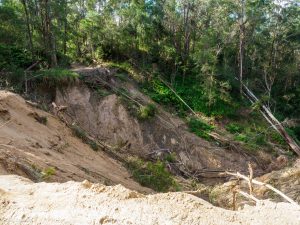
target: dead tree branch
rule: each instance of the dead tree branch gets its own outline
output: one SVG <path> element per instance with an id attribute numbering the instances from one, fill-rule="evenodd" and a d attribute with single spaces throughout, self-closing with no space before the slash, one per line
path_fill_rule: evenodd
<path id="1" fill-rule="evenodd" d="M 273 191 L 282 197 L 290 203 L 295 206 L 299 208 L 300 210 L 300 206 L 296 202 L 286 195 L 277 189 L 270 185 L 266 183 L 261 182 L 254 179 L 252 179 L 252 183 L 258 185 L 263 186 Z M 249 182 L 251 180 L 246 176 L 239 173 L 240 172 L 235 173 L 229 172 L 225 172 L 226 174 L 231 175 L 236 177 L 241 178 Z"/>

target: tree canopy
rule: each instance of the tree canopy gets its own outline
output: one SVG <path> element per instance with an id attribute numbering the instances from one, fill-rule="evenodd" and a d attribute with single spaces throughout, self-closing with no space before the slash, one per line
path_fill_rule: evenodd
<path id="1" fill-rule="evenodd" d="M 65 67 L 72 62 L 79 62 L 89 64 L 107 60 L 121 62 L 129 62 L 146 70 L 159 72 L 175 87 L 182 91 L 191 102 L 192 108 L 202 110 L 205 106 L 208 114 L 223 104 L 234 108 L 235 99 L 239 99 L 239 81 L 245 83 L 254 90 L 265 104 L 282 119 L 288 117 L 300 118 L 300 3 L 296 0 L 128 0 L 62 0 L 58 1 L 42 0 L 0 0 L 0 70 L 10 70 L 14 68 L 25 68 L 37 60 L 43 61 L 45 67 Z M 201 101 L 195 100 L 191 95 L 197 96 Z"/>

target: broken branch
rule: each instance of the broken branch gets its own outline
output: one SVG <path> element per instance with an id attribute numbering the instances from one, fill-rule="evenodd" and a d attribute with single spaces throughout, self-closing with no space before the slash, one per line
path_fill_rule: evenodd
<path id="1" fill-rule="evenodd" d="M 252 183 L 255 184 L 262 186 L 264 186 L 268 188 L 276 193 L 282 197 L 290 203 L 300 209 L 300 206 L 296 202 L 286 195 L 277 189 L 270 185 L 256 180 L 254 179 L 252 179 Z M 246 176 L 239 173 L 240 172 L 235 173 L 229 172 L 225 172 L 226 174 L 231 175 L 236 177 L 241 178 L 249 182 L 249 178 Z"/>

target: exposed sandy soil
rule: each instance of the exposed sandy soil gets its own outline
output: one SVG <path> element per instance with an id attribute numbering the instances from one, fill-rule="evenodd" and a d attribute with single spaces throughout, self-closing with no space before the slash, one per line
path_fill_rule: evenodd
<path id="1" fill-rule="evenodd" d="M 0 91 L 0 174 L 16 174 L 24 176 L 36 181 L 40 181 L 45 180 L 45 173 L 50 166 L 54 168 L 55 174 L 47 177 L 47 181 L 65 182 L 70 180 L 81 181 L 87 179 L 93 182 L 109 184 L 121 184 L 129 188 L 143 192 L 149 192 L 150 190 L 142 187 L 131 179 L 130 175 L 122 165 L 109 157 L 101 151 L 97 152 L 93 151 L 89 146 L 85 144 L 79 139 L 73 136 L 72 132 L 67 126 L 50 114 L 32 107 L 26 103 L 23 98 L 10 92 Z M 48 118 L 46 124 L 42 124 L 36 120 L 44 117 Z"/>
<path id="2" fill-rule="evenodd" d="M 76 123 L 94 137 L 103 141 L 113 146 L 120 146 L 119 150 L 144 157 L 160 153 L 166 151 L 175 152 L 184 169 L 201 175 L 211 177 L 209 173 L 201 173 L 202 170 L 230 170 L 243 172 L 247 171 L 247 161 L 251 161 L 254 167 L 254 172 L 260 175 L 265 164 L 261 163 L 258 165 L 256 160 L 248 154 L 242 151 L 237 151 L 220 147 L 197 136 L 189 131 L 185 123 L 179 118 L 165 111 L 157 103 L 158 112 L 154 118 L 145 121 L 141 121 L 134 117 L 116 94 L 112 94 L 105 97 L 100 97 L 82 82 L 81 83 L 67 87 L 62 90 L 57 90 L 56 97 L 56 101 L 57 105 L 63 105 L 68 107 L 65 116 L 70 123 Z M 132 98 L 136 99 L 144 104 L 151 102 L 152 103 L 151 99 L 139 91 L 132 81 L 121 81 L 105 70 L 102 67 L 98 75 L 106 82 L 115 87 L 125 89 Z M 91 74 L 93 79 L 97 74 L 94 69 L 84 69 L 83 74 Z M 94 82 L 98 88 L 103 90 L 103 84 Z"/>
<path id="3" fill-rule="evenodd" d="M 236 224 L 251 225 L 263 225 L 267 224 L 278 225 L 296 225 L 300 224 L 300 210 L 286 203 L 281 203 L 277 204 L 266 201 L 255 207 L 246 207 L 240 211 L 230 211 L 215 207 L 203 200 L 191 195 L 183 193 L 172 193 L 149 195 L 146 196 L 129 190 L 120 185 L 110 187 L 99 184 L 93 184 L 86 181 L 81 183 L 72 181 L 65 183 L 33 183 L 29 180 L 15 175 L 0 176 L 0 223 L 4 225 L 21 224 L 47 224 L 51 225 L 60 224 L 160 224 L 192 224 L 215 225 L 221 224 L 226 225 Z"/>

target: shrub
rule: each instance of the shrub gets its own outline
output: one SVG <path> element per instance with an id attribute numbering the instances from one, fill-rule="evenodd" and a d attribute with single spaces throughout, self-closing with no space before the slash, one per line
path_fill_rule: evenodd
<path id="1" fill-rule="evenodd" d="M 205 122 L 198 120 L 200 119 L 191 118 L 188 122 L 188 124 L 190 131 L 194 133 L 198 136 L 208 140 L 210 139 L 210 137 L 208 133 L 214 129 L 214 127 L 205 123 Z"/>
<path id="2" fill-rule="evenodd" d="M 231 123 L 229 124 L 225 127 L 227 131 L 228 131 L 233 134 L 242 132 L 243 128 L 239 125 L 235 123 Z"/>
<path id="3" fill-rule="evenodd" d="M 146 120 L 151 118 L 155 116 L 156 110 L 156 106 L 152 104 L 148 104 L 145 106 L 141 106 L 139 109 L 138 114 L 138 118 L 142 120 Z"/>
<path id="4" fill-rule="evenodd" d="M 37 117 L 36 120 L 40 123 L 44 125 L 46 125 L 48 120 L 47 117 L 43 116 L 39 116 L 41 117 Z"/>
<path id="5" fill-rule="evenodd" d="M 32 62 L 32 60 L 29 53 L 24 49 L 14 46 L 10 45 L 6 45 L 0 44 L 0 70 L 4 69 L 9 71 L 14 70 L 20 68 L 24 69 L 29 66 Z"/>
<path id="6" fill-rule="evenodd" d="M 128 167 L 132 174 L 134 178 L 135 179 L 142 185 L 151 188 L 156 191 L 163 192 L 169 191 L 172 188 L 178 188 L 178 186 L 176 182 L 173 178 L 171 174 L 165 169 L 165 165 L 162 161 L 158 161 L 154 163 L 150 162 L 146 162 L 140 159 L 136 159 L 131 159 L 128 164 Z"/>
<path id="7" fill-rule="evenodd" d="M 38 71 L 38 72 L 33 73 L 32 79 L 36 79 L 36 80 L 48 85 L 49 87 L 53 87 L 66 85 L 70 83 L 75 82 L 78 77 L 79 79 L 79 75 L 76 73 L 70 70 L 59 68 L 53 68 L 51 69 Z"/>
<path id="8" fill-rule="evenodd" d="M 87 143 L 88 141 L 88 139 L 85 131 L 78 126 L 76 125 L 72 125 L 71 127 L 73 134 L 79 138 L 84 142 Z"/>
<path id="9" fill-rule="evenodd" d="M 49 167 L 45 169 L 42 171 L 42 178 L 45 180 L 49 179 L 53 174 L 54 176 L 56 172 L 54 167 Z"/>
<path id="10" fill-rule="evenodd" d="M 105 97 L 111 94 L 110 92 L 104 89 L 101 89 L 100 88 L 96 89 L 97 96 L 98 95 L 101 99 L 101 97 Z"/>
<path id="11" fill-rule="evenodd" d="M 89 144 L 91 148 L 95 151 L 98 151 L 99 149 L 99 148 L 96 142 L 92 141 L 89 141 Z"/>
<path id="12" fill-rule="evenodd" d="M 285 144 L 285 140 L 284 139 L 279 133 L 275 132 L 271 132 L 271 140 L 281 145 L 284 145 Z"/>
<path id="13" fill-rule="evenodd" d="M 120 79 L 122 81 L 127 81 L 128 75 L 125 73 L 116 73 L 115 76 L 116 77 Z"/>
<path id="14" fill-rule="evenodd" d="M 220 93 L 215 96 L 214 103 L 207 105 L 208 100 L 206 96 L 205 97 L 206 92 L 201 84 L 201 80 L 197 77 L 193 76 L 186 77 L 184 82 L 178 77 L 174 83 L 173 88 L 180 97 L 186 101 L 193 110 L 204 113 L 207 116 L 225 116 L 234 115 L 237 107 L 238 107 L 238 103 L 234 103 L 221 97 L 223 95 Z M 189 110 L 167 86 L 157 78 L 155 77 L 149 82 L 145 82 L 143 86 L 143 91 L 148 95 L 155 101 L 166 105 L 174 107 L 180 116 L 184 116 Z"/>
<path id="15" fill-rule="evenodd" d="M 235 140 L 243 142 L 247 142 L 248 140 L 247 136 L 244 134 L 239 134 L 235 136 Z"/>
<path id="16" fill-rule="evenodd" d="M 165 154 L 164 160 L 168 162 L 172 163 L 176 162 L 176 155 L 173 151 L 172 153 L 170 153 L 166 155 Z"/>

